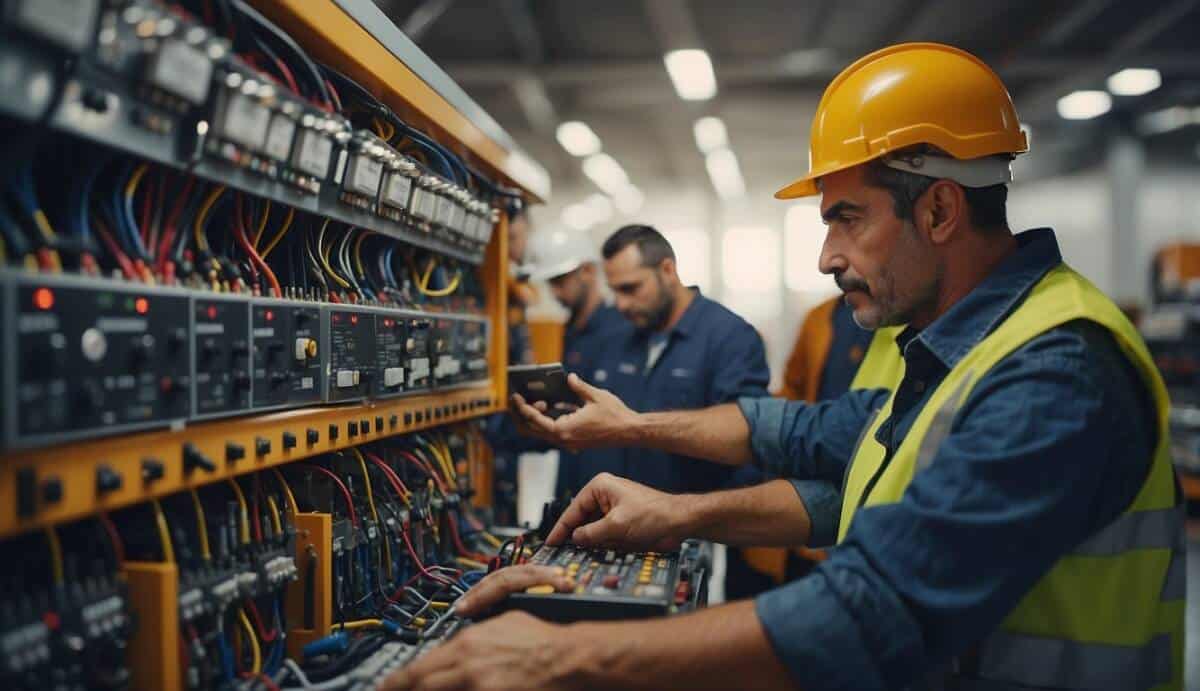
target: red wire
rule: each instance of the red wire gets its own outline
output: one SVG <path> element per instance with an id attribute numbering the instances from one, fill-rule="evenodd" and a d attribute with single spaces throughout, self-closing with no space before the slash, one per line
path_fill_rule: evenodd
<path id="1" fill-rule="evenodd" d="M 456 521 L 453 516 L 450 516 L 448 521 L 454 544 L 460 554 L 476 561 L 486 562 L 488 558 L 478 553 L 467 549 L 461 539 Z"/>
<path id="2" fill-rule="evenodd" d="M 356 527 L 359 525 L 352 498 L 350 493 L 345 484 L 332 472 L 322 467 L 310 464 L 304 464 L 307 468 L 318 471 L 326 475 L 335 483 L 342 493 L 345 499 L 348 509 L 348 513 L 352 524 Z"/>
<path id="3" fill-rule="evenodd" d="M 334 105 L 338 111 L 344 110 L 343 108 L 339 93 L 331 81 L 325 78 L 325 84 L 328 91 L 334 102 Z"/>
<path id="4" fill-rule="evenodd" d="M 189 197 L 194 183 L 194 178 L 189 177 L 177 198 L 174 206 L 168 216 L 160 242 L 158 257 L 160 274 L 163 270 L 170 254 L 170 249 L 173 244 L 177 231 L 177 223 Z"/>
<path id="5" fill-rule="evenodd" d="M 273 62 L 282 74 L 285 80 L 293 93 L 299 95 L 300 91 L 293 75 L 291 71 L 281 59 L 274 59 Z"/>
<path id="6" fill-rule="evenodd" d="M 262 269 L 270 284 L 275 297 L 282 298 L 282 293 L 280 285 L 275 275 L 262 259 L 251 244 L 246 234 L 242 209 L 242 195 L 238 194 L 236 198 L 235 221 L 234 229 L 236 239 L 251 260 L 252 273 L 257 280 L 257 271 L 253 268 L 255 264 Z"/>
<path id="7" fill-rule="evenodd" d="M 112 236 L 110 232 L 103 227 L 97 224 L 95 229 L 108 250 L 114 257 L 126 278 L 132 280 L 139 280 L 140 278 L 134 268 L 132 263 L 121 249 Z"/>
<path id="8" fill-rule="evenodd" d="M 433 472 L 432 468 L 427 465 L 423 462 L 418 457 L 407 451 L 399 451 L 402 457 L 418 466 L 421 470 L 432 478 L 437 486 L 445 493 L 446 487 L 439 476 Z"/>
<path id="9" fill-rule="evenodd" d="M 260 638 L 265 642 L 273 642 L 278 636 L 278 629 L 274 629 L 268 634 L 265 629 L 259 612 L 254 601 L 247 599 L 245 603 L 249 605 L 249 611 L 252 619 L 258 631 Z"/>
<path id="10" fill-rule="evenodd" d="M 108 535 L 112 543 L 118 562 L 124 563 L 125 555 L 123 542 L 119 534 L 107 513 L 99 513 L 98 518 Z"/>

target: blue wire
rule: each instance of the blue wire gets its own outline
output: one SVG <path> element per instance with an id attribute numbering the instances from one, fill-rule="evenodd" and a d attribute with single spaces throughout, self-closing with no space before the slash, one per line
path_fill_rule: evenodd
<path id="1" fill-rule="evenodd" d="M 137 224 L 136 218 L 133 207 L 133 195 L 124 195 L 122 191 L 121 194 L 124 198 L 124 202 L 121 208 L 123 209 L 127 225 L 127 231 L 132 241 L 132 245 L 142 260 L 149 262 L 150 258 L 142 239 Z M 129 181 L 133 174 L 133 163 L 129 164 L 130 172 L 128 176 L 124 176 L 126 185 Z"/>
<path id="2" fill-rule="evenodd" d="M 234 665 L 232 657 L 232 651 L 225 633 L 222 631 L 218 638 L 218 646 L 222 659 L 222 666 L 227 680 L 233 681 L 235 676 L 234 671 Z"/>

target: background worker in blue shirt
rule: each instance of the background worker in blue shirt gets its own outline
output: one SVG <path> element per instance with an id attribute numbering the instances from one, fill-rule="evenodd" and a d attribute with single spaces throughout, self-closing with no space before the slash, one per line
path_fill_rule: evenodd
<path id="1" fill-rule="evenodd" d="M 755 598 L 677 618 L 558 627 L 515 612 L 473 627 L 398 674 L 385 688 L 832 689 L 1182 689 L 1186 597 L 1185 504 L 1170 461 L 1167 393 L 1146 346 L 1112 301 L 1064 264 L 1051 229 L 1012 234 L 1005 214 L 1010 160 L 1028 148 L 1015 109 L 999 77 L 976 57 L 946 45 L 913 42 L 878 50 L 848 67 L 830 84 L 813 118 L 809 173 L 776 194 L 782 198 L 819 195 L 827 228 L 819 269 L 835 277 L 861 326 L 903 326 L 891 355 L 904 362 L 883 380 L 895 390 L 862 389 L 813 405 L 774 399 L 749 399 L 700 411 L 636 413 L 608 393 L 570 378 L 586 405 L 554 421 L 518 399 L 525 422 L 559 443 L 574 445 L 634 443 L 736 464 L 754 462 L 788 476 L 845 481 L 842 513 L 815 511 L 782 479 L 743 489 L 688 495 L 665 494 L 610 475 L 595 479 L 563 514 L 547 541 L 665 549 L 690 536 L 743 544 L 803 544 L 822 532 L 838 535 L 838 544 L 812 574 Z M 520 568 L 511 574 L 485 579 L 455 609 L 473 617 L 513 587 L 545 582 L 560 590 L 571 585 L 561 574 Z M 474 663 L 446 671 L 461 658 Z"/>
<path id="2" fill-rule="evenodd" d="M 590 379 L 619 395 L 635 410 L 648 411 L 702 408 L 748 396 L 765 395 L 769 376 L 762 339 L 747 322 L 718 303 L 701 295 L 699 289 L 686 287 L 679 279 L 674 251 L 662 234 L 647 225 L 631 225 L 619 229 L 603 244 L 604 272 L 617 309 L 628 323 L 604 337 L 607 347 Z M 572 463 L 560 463 L 560 487 L 575 493 L 600 472 L 609 472 L 667 492 L 710 491 L 725 486 L 734 472 L 730 467 L 646 448 L 627 447 L 608 449 L 591 449 L 579 454 Z"/>

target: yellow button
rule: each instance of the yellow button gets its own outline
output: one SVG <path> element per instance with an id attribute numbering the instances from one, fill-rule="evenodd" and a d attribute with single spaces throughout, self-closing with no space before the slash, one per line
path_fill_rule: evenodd
<path id="1" fill-rule="evenodd" d="M 643 584 L 647 584 L 651 582 L 651 579 L 649 575 L 643 575 L 638 578 L 638 583 Z"/>
<path id="2" fill-rule="evenodd" d="M 538 585 L 532 586 L 526 589 L 525 592 L 531 594 L 551 594 L 555 592 L 554 585 L 544 584 L 542 585 Z"/>

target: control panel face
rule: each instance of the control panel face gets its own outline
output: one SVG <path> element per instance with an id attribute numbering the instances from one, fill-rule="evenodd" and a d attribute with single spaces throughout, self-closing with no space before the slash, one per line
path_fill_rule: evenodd
<path id="1" fill-rule="evenodd" d="M 447 317 L 438 317 L 435 322 L 433 343 L 434 349 L 434 373 L 435 385 L 441 387 L 456 383 L 462 370 L 462 363 L 457 350 L 461 322 Z"/>
<path id="2" fill-rule="evenodd" d="M 373 382 L 375 386 L 373 393 L 376 397 L 386 397 L 400 394 L 405 391 L 407 358 L 406 351 L 407 329 L 409 318 L 392 312 L 375 314 L 376 362 L 376 374 Z"/>
<path id="3" fill-rule="evenodd" d="M 317 403 L 321 400 L 321 352 L 320 309 L 316 306 L 291 303 L 279 300 L 259 299 L 254 302 L 252 310 L 252 329 L 254 356 L 254 407 L 261 409 Z"/>
<path id="4" fill-rule="evenodd" d="M 251 347 L 250 328 L 250 303 L 247 299 L 204 297 L 196 296 L 192 302 L 192 329 L 194 360 L 192 417 L 201 418 L 247 411 L 252 405 Z"/>
<path id="5" fill-rule="evenodd" d="M 411 391 L 419 391 L 431 389 L 432 360 L 433 322 L 427 317 L 414 317 L 409 321 L 408 334 L 406 341 L 407 367 L 406 375 L 407 381 L 407 389 Z"/>
<path id="6" fill-rule="evenodd" d="M 181 291 L 124 285 L 106 281 L 65 277 L 16 277 L 5 322 L 13 326 L 8 351 L 12 381 L 7 383 L 4 405 L 10 444 L 14 447 L 149 427 L 188 417 L 191 362 L 188 297 Z"/>
<path id="7" fill-rule="evenodd" d="M 323 398 L 326 402 L 337 402 L 363 399 L 370 394 L 376 359 L 375 316 L 371 310 L 360 308 L 321 307 L 322 332 L 326 337 L 322 341 L 328 344 L 324 357 Z"/>

